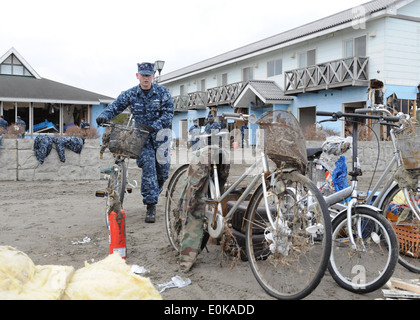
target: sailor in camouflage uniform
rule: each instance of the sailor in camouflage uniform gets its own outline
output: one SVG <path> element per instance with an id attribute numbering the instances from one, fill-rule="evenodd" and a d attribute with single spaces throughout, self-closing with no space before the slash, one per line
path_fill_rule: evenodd
<path id="1" fill-rule="evenodd" d="M 204 237 L 209 236 L 204 234 L 204 223 L 206 204 L 204 199 L 208 197 L 209 176 L 212 174 L 212 163 L 218 163 L 218 174 L 221 193 L 223 193 L 225 183 L 229 175 L 230 166 L 229 162 L 228 155 L 219 145 L 219 138 L 208 139 L 213 143 L 194 153 L 188 169 L 188 174 L 187 183 L 181 195 L 179 205 L 179 209 L 183 222 L 183 236 L 181 244 L 179 260 L 180 270 L 184 272 L 189 271 L 195 262 L 201 250 L 201 245 Z M 214 125 L 212 121 L 213 128 L 211 133 L 215 134 L 219 132 L 220 126 Z M 213 119 L 212 114 L 209 118 Z"/>
<path id="2" fill-rule="evenodd" d="M 174 107 L 173 100 L 167 88 L 156 83 L 152 83 L 154 76 L 154 63 L 139 63 L 137 77 L 141 84 L 121 93 L 116 100 L 112 103 L 100 114 L 96 120 L 99 125 L 112 119 L 129 107 L 134 118 L 136 127 L 145 129 L 151 133 L 137 161 L 137 165 L 142 169 L 142 176 L 141 193 L 143 197 L 143 202 L 147 207 L 146 217 L 145 221 L 148 223 L 155 223 L 156 205 L 164 184 L 168 177 L 171 160 L 169 150 L 171 138 L 171 131 L 170 126 L 172 123 L 174 112 Z"/>

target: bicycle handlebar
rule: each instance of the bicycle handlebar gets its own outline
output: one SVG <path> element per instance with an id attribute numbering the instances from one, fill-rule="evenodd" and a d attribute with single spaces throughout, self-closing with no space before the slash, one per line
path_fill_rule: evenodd
<path id="1" fill-rule="evenodd" d="M 251 115 L 239 113 L 230 113 L 224 112 L 223 114 L 222 112 L 222 117 L 226 119 L 231 118 L 229 119 L 242 120 L 247 120 L 252 124 L 256 123 L 257 118 L 256 118 L 255 114 L 249 114 Z"/>
<path id="2" fill-rule="evenodd" d="M 382 120 L 392 122 L 398 122 L 400 121 L 400 117 L 390 116 L 381 116 L 369 115 L 357 113 L 352 113 L 334 112 L 318 111 L 317 110 L 316 115 L 321 116 L 329 116 L 333 117 L 331 119 L 323 120 L 323 122 L 326 121 L 336 121 L 340 118 L 352 118 L 367 119 L 371 119 Z"/>

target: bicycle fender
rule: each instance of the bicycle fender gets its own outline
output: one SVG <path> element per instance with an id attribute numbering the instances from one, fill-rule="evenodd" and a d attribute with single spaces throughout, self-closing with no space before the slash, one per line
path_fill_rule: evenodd
<path id="1" fill-rule="evenodd" d="M 381 213 L 381 209 L 378 208 L 374 206 L 366 204 L 357 204 L 356 207 L 362 208 L 366 208 L 374 211 L 378 213 Z M 347 206 L 346 208 L 339 212 L 332 220 L 333 220 L 339 215 L 347 212 Z"/>

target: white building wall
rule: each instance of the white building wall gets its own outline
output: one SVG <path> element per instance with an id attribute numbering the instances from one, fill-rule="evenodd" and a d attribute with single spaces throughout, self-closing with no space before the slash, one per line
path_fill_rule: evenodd
<path id="1" fill-rule="evenodd" d="M 384 70 L 386 82 L 387 83 L 398 85 L 417 86 L 420 82 L 420 22 L 407 21 L 390 17 L 386 19 L 385 28 L 386 36 L 384 40 L 385 49 L 384 50 Z M 420 18 L 420 8 L 418 8 L 419 11 L 418 15 Z"/>
<path id="2" fill-rule="evenodd" d="M 183 83 L 186 93 L 197 91 L 201 79 L 206 78 L 206 89 L 218 86 L 217 77 L 223 73 L 228 73 L 228 83 L 242 82 L 242 69 L 246 67 L 254 67 L 254 80 L 274 80 L 284 89 L 284 72 L 298 68 L 299 53 L 316 48 L 316 64 L 344 58 L 344 41 L 366 35 L 367 42 L 367 55 L 369 59 L 369 79 L 376 78 L 393 85 L 416 86 L 420 83 L 420 22 L 398 19 L 392 15 L 397 12 L 392 12 L 388 17 L 368 22 L 356 28 L 349 28 L 304 41 L 291 46 L 286 46 L 275 51 L 262 54 L 202 73 L 168 85 L 173 95 L 179 95 L 179 87 Z M 283 59 L 283 73 L 279 76 L 267 77 L 267 62 L 276 59 Z M 420 18 L 420 2 L 418 0 L 400 9 L 397 14 Z"/>

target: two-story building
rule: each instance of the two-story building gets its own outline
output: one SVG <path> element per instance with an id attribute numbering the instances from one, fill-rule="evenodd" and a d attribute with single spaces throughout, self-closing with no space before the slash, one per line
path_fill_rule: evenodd
<path id="1" fill-rule="evenodd" d="M 368 104 L 368 92 L 370 80 L 379 79 L 385 84 L 383 96 L 388 97 L 395 93 L 398 99 L 405 102 L 404 112 L 415 112 L 420 80 L 420 0 L 374 0 L 361 5 L 231 51 L 219 55 L 158 77 L 157 81 L 169 89 L 175 101 L 175 115 L 173 125 L 173 130 L 177 138 L 186 140 L 188 128 L 192 123 L 192 119 L 198 118 L 202 126 L 209 112 L 219 116 L 224 112 L 241 112 L 247 114 L 254 113 L 257 117 L 267 110 L 278 109 L 289 110 L 298 118 L 304 130 L 316 122 L 315 111 L 350 111 Z M 339 122 L 326 124 L 332 130 L 344 133 L 344 124 Z M 229 129 L 238 128 L 243 124 L 237 122 L 228 124 Z"/>

